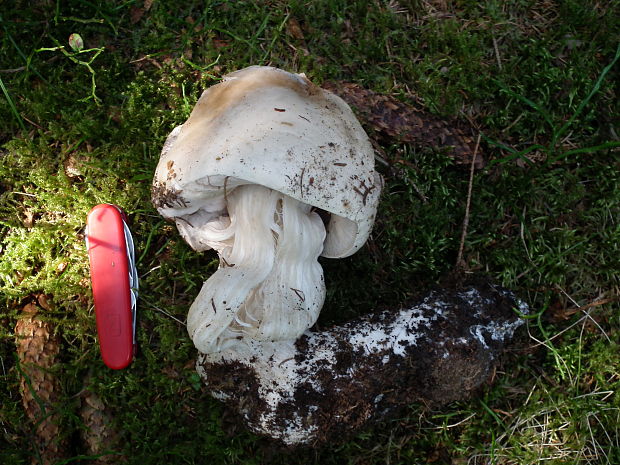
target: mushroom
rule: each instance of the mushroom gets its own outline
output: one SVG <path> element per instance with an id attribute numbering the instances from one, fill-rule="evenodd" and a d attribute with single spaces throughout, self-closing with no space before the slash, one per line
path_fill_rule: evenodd
<path id="1" fill-rule="evenodd" d="M 233 346 L 243 339 L 263 341 L 294 340 L 315 323 L 324 301 L 325 291 L 322 269 L 317 260 L 320 255 L 331 258 L 347 257 L 357 251 L 368 238 L 375 217 L 382 181 L 374 169 L 374 152 L 366 134 L 346 103 L 335 95 L 318 87 L 301 74 L 294 74 L 271 67 L 252 66 L 225 76 L 222 81 L 204 92 L 186 122 L 172 131 L 165 143 L 155 175 L 152 196 L 154 204 L 162 216 L 175 222 L 182 237 L 197 251 L 216 249 L 220 258 L 220 267 L 205 283 L 189 311 L 187 325 L 195 346 L 203 353 L 213 353 Z"/>

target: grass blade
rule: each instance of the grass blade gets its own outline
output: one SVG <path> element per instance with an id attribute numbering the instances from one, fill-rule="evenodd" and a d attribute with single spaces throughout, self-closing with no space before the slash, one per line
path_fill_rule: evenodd
<path id="1" fill-rule="evenodd" d="M 571 155 L 580 154 L 584 153 L 589 154 L 597 152 L 603 150 L 611 149 L 620 147 L 620 142 L 616 141 L 610 141 L 599 145 L 588 147 L 581 148 L 570 150 L 554 157 L 548 160 L 546 164 L 552 164 Z"/>
<path id="2" fill-rule="evenodd" d="M 494 79 L 493 81 L 500 87 L 503 92 L 512 97 L 529 106 L 541 115 L 551 128 L 555 127 L 550 116 L 546 110 L 536 103 L 526 97 L 519 94 L 509 89 L 506 85 L 499 81 Z"/>
<path id="3" fill-rule="evenodd" d="M 599 90 L 605 77 L 613 67 L 620 57 L 620 44 L 619 44 L 612 62 L 604 68 L 592 89 L 588 95 L 579 105 L 576 111 L 571 117 L 554 135 L 551 147 L 554 147 L 557 142 L 568 129 L 590 101 Z"/>
<path id="4" fill-rule="evenodd" d="M 8 91 L 3 82 L 0 76 L 0 87 L 9 105 L 14 116 L 22 130 L 26 131 L 26 128 L 22 118 L 17 109 Z"/>
<path id="5" fill-rule="evenodd" d="M 502 143 L 489 138 L 483 135 L 483 139 L 488 143 L 495 146 L 507 151 L 511 154 L 500 159 L 491 160 L 488 164 L 488 168 L 496 164 L 502 164 L 513 160 L 518 158 L 522 160 L 526 163 L 531 166 L 533 166 L 536 164 L 524 155 L 526 155 L 531 152 L 538 149 L 543 150 L 547 148 L 539 144 L 532 145 L 520 151 L 516 151 L 516 150 Z"/>

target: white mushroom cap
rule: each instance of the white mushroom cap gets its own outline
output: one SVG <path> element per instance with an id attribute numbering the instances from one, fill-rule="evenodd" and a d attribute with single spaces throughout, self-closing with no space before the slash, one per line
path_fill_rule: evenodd
<path id="1" fill-rule="evenodd" d="M 210 248 L 201 237 L 199 226 L 221 215 L 225 208 L 225 196 L 235 187 L 245 184 L 258 184 L 282 193 L 294 199 L 331 213 L 322 255 L 333 258 L 349 256 L 361 247 L 370 233 L 376 212 L 382 181 L 374 169 L 374 152 L 366 134 L 346 103 L 335 95 L 316 86 L 302 74 L 293 74 L 275 68 L 254 66 L 227 75 L 222 82 L 205 91 L 186 122 L 171 133 L 164 147 L 154 179 L 153 202 L 163 216 L 175 220 L 182 235 L 195 250 L 206 250 Z"/>

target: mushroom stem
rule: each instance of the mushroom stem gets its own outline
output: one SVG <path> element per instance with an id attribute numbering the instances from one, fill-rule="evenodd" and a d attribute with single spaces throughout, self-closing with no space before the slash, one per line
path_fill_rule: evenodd
<path id="1" fill-rule="evenodd" d="M 261 340 L 279 340 L 294 339 L 315 323 L 324 300 L 325 292 L 322 270 L 317 260 L 322 250 L 326 231 L 320 218 L 309 206 L 280 193 L 258 185 L 243 185 L 227 194 L 228 217 L 215 218 L 201 226 L 201 236 L 207 245 L 217 250 L 220 257 L 220 268 L 205 282 L 188 315 L 188 330 L 197 348 L 204 353 L 212 353 L 232 346 L 245 337 Z"/>

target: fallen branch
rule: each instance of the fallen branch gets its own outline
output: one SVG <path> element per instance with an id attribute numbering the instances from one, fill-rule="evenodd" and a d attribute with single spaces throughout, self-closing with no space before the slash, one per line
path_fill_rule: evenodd
<path id="1" fill-rule="evenodd" d="M 469 165 L 474 158 L 474 140 L 472 136 L 474 130 L 465 123 L 445 120 L 428 112 L 419 105 L 402 102 L 391 96 L 380 94 L 350 82 L 334 81 L 325 82 L 322 87 L 336 94 L 351 106 L 362 124 L 370 134 L 388 139 L 392 143 L 396 142 L 407 143 L 423 148 L 431 148 L 435 150 L 444 150 L 458 164 Z M 483 154 L 478 152 L 478 156 L 474 163 L 477 170 L 484 167 L 485 163 Z"/>

